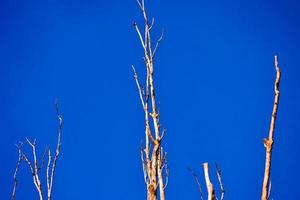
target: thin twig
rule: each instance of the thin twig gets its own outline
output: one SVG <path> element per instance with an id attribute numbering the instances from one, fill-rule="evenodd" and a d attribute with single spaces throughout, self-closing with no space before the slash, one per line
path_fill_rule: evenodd
<path id="1" fill-rule="evenodd" d="M 149 178 L 148 178 L 149 176 L 148 171 L 150 170 L 147 170 L 147 161 L 144 160 L 144 151 L 142 146 L 141 145 L 140 150 L 141 158 L 143 170 L 144 180 L 146 185 L 149 184 Z"/>
<path id="2" fill-rule="evenodd" d="M 143 94 L 138 78 L 138 75 L 135 69 L 134 65 L 132 65 L 132 67 L 134 74 L 134 78 L 136 82 L 136 86 L 137 85 L 140 98 L 143 108 L 144 110 L 145 108 L 145 106 Z"/>
<path id="3" fill-rule="evenodd" d="M 140 31 L 136 22 L 133 22 L 133 25 L 136 30 L 136 32 L 137 32 L 142 45 L 142 46 L 146 52 L 146 47 L 144 42 L 143 39 L 143 38 Z"/>
<path id="4" fill-rule="evenodd" d="M 217 173 L 218 180 L 221 190 L 221 195 L 220 200 L 223 200 L 224 199 L 225 191 L 224 186 L 222 181 L 221 170 L 217 164 L 216 162 L 215 165 Z"/>
<path id="5" fill-rule="evenodd" d="M 49 177 L 51 164 L 52 159 L 51 155 L 51 151 L 52 150 L 48 149 L 48 160 L 46 172 L 46 176 L 47 188 L 47 194 L 50 194 L 51 190 L 50 192 L 50 175 Z M 51 195 L 50 196 L 51 198 Z"/>
<path id="6" fill-rule="evenodd" d="M 200 196 L 200 199 L 203 200 L 204 200 L 203 197 L 203 193 L 202 188 L 200 183 L 198 174 L 193 170 L 191 168 L 187 168 L 191 173 L 193 176 L 197 184 Z"/>
<path id="7" fill-rule="evenodd" d="M 60 152 L 61 144 L 61 140 L 62 124 L 63 120 L 62 115 L 59 111 L 58 103 L 56 101 L 56 105 L 55 106 L 58 119 L 58 130 L 57 145 L 55 153 L 52 164 L 51 169 L 51 174 L 48 181 L 49 181 L 48 194 L 47 192 L 48 200 L 51 200 L 53 184 L 54 177 L 56 166 L 57 160 L 59 156 Z M 49 157 L 50 155 L 50 150 L 49 152 Z M 49 165 L 49 162 L 48 163 Z"/>
<path id="8" fill-rule="evenodd" d="M 18 149 L 18 162 L 17 162 L 13 178 L 14 180 L 12 195 L 12 200 L 15 200 L 16 189 L 18 184 L 17 176 L 19 169 L 20 166 L 23 160 L 24 159 L 21 151 L 19 146 L 17 145 L 16 145 Z"/>
<path id="9" fill-rule="evenodd" d="M 169 181 L 169 175 L 170 171 L 169 173 L 169 168 L 167 164 L 164 165 L 165 167 L 164 166 L 165 170 L 165 175 L 166 179 L 165 177 L 164 190 L 165 190 L 168 185 Z"/>
<path id="10" fill-rule="evenodd" d="M 163 38 L 164 34 L 164 32 L 163 30 L 159 38 L 156 43 L 156 45 L 153 51 L 152 59 L 153 59 L 158 48 L 160 43 Z"/>
<path id="11" fill-rule="evenodd" d="M 38 167 L 38 171 L 40 171 L 44 166 L 45 158 L 47 153 L 48 147 L 46 147 L 44 152 L 42 156 L 41 163 L 40 167 L 39 165 Z"/>

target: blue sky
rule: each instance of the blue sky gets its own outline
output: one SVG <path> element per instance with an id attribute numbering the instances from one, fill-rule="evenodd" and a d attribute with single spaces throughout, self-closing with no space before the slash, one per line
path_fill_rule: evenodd
<path id="1" fill-rule="evenodd" d="M 160 31 L 164 28 L 165 36 L 157 53 L 155 64 L 156 93 L 160 104 L 162 126 L 168 130 L 163 144 L 169 156 L 170 178 L 166 193 L 167 199 L 200 199 L 194 179 L 186 168 L 191 167 L 202 176 L 201 163 L 207 161 L 212 165 L 216 160 L 222 169 L 227 199 L 260 199 L 265 155 L 262 139 L 268 135 L 269 124 L 273 101 L 273 86 L 275 75 L 273 60 L 274 53 L 279 55 L 279 63 L 282 70 L 281 96 L 275 133 L 275 141 L 272 164 L 272 198 L 277 199 L 299 199 L 298 182 L 300 178 L 299 164 L 300 140 L 299 133 L 300 107 L 299 103 L 300 91 L 299 67 L 300 63 L 300 2 L 295 0 L 204 1 L 189 0 L 183 1 L 148 1 L 147 5 L 149 14 L 155 17 L 155 28 L 152 38 L 158 38 Z M 53 101 L 58 98 L 64 119 L 61 157 L 58 162 L 52 199 L 145 199 L 145 190 L 139 153 L 139 145 L 144 136 L 143 115 L 131 67 L 133 63 L 141 76 L 143 72 L 142 49 L 131 23 L 136 20 L 142 27 L 142 18 L 135 0 L 126 1 L 116 0 L 105 1 L 101 0 L 21 1 L 0 1 L 0 128 L 2 136 L 0 142 L 0 187 L 1 199 L 9 199 L 13 182 L 13 172 L 18 157 L 14 144 L 26 137 L 38 139 L 39 155 L 43 153 L 45 146 L 55 147 L 57 123 Z M 34 199 L 38 197 L 27 168 L 24 164 L 20 171 L 17 199 Z M 211 175 L 216 187 L 216 177 L 212 168 Z"/>

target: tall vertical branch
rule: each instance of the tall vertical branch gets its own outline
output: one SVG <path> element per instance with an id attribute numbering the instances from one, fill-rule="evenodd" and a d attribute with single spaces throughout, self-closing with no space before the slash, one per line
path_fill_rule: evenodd
<path id="1" fill-rule="evenodd" d="M 49 173 L 51 160 L 51 153 L 49 149 L 48 152 L 48 158 L 47 175 L 47 199 L 50 200 L 51 200 L 53 184 L 54 176 L 56 168 L 57 160 L 59 156 L 60 152 L 61 144 L 62 121 L 63 122 L 62 114 L 59 112 L 58 103 L 56 102 L 55 106 L 58 119 L 58 131 L 57 144 L 55 153 L 52 164 L 51 169 L 51 173 L 49 177 Z"/>
<path id="2" fill-rule="evenodd" d="M 275 124 L 276 120 L 280 94 L 279 89 L 280 80 L 281 76 L 281 72 L 279 67 L 278 64 L 278 59 L 276 54 L 274 57 L 274 63 L 276 71 L 276 77 L 274 87 L 274 94 L 275 92 L 273 108 L 272 112 L 270 125 L 269 132 L 269 136 L 268 138 L 264 138 L 264 145 L 266 149 L 265 169 L 264 174 L 264 178 L 263 182 L 261 199 L 263 200 L 267 200 L 269 195 L 268 190 L 270 182 L 271 159 L 272 155 L 272 148 L 274 141 L 274 134 Z"/>
<path id="3" fill-rule="evenodd" d="M 141 10 L 144 21 L 144 34 L 142 34 L 136 22 L 132 23 L 137 33 L 142 46 L 144 51 L 144 59 L 146 71 L 146 75 L 145 92 L 142 88 L 138 79 L 137 72 L 133 66 L 134 78 L 138 89 L 139 95 L 144 112 L 145 116 L 145 148 L 141 152 L 141 157 L 143 166 L 144 174 L 144 179 L 147 186 L 147 200 L 157 200 L 157 188 L 159 188 L 159 192 L 160 200 L 165 200 L 165 195 L 164 191 L 166 186 L 164 182 L 164 168 L 166 171 L 166 176 L 168 176 L 168 170 L 166 166 L 166 160 L 165 155 L 161 148 L 161 141 L 163 137 L 164 131 L 160 132 L 159 115 L 157 108 L 154 83 L 154 74 L 153 61 L 154 55 L 162 38 L 162 36 L 158 39 L 154 51 L 152 48 L 151 35 L 150 31 L 155 23 L 153 18 L 150 25 L 145 7 L 145 3 L 144 0 L 136 0 Z M 166 183 L 168 178 L 166 177 Z"/>

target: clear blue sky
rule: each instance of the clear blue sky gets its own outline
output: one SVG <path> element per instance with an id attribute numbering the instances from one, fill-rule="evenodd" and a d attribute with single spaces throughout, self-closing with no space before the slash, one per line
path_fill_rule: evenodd
<path id="1" fill-rule="evenodd" d="M 300 199 L 298 184 L 300 177 L 299 163 L 300 143 L 299 129 L 300 111 L 300 68 L 300 1 L 294 0 L 200 1 L 196 0 L 174 1 L 148 1 L 148 13 L 156 19 L 153 38 L 157 38 L 161 29 L 165 29 L 165 36 L 158 51 L 155 63 L 157 96 L 160 104 L 162 126 L 167 129 L 164 146 L 169 155 L 170 181 L 166 191 L 167 200 L 200 199 L 196 184 L 186 168 L 191 167 L 202 175 L 201 163 L 207 161 L 212 165 L 216 160 L 222 168 L 227 199 L 240 199 L 251 200 L 260 198 L 265 152 L 261 139 L 267 136 L 273 101 L 273 86 L 275 75 L 273 56 L 277 52 L 282 71 L 281 96 L 276 127 L 272 174 L 272 198 L 277 199 Z M 142 26 L 141 14 L 135 0 L 93 0 L 29 1 L 12 0 L 0 2 L 0 126 L 1 133 L 0 148 L 0 199 L 10 199 L 13 173 L 18 156 L 14 144 L 26 137 L 38 139 L 39 155 L 43 153 L 45 145 L 55 148 L 57 121 L 54 108 L 54 100 L 58 96 L 64 119 L 62 153 L 57 166 L 53 198 L 58 200 L 75 199 L 121 199 L 140 200 L 146 198 L 139 152 L 139 145 L 144 136 L 143 115 L 132 73 L 131 64 L 135 65 L 141 77 L 144 69 L 142 61 L 143 52 L 131 22 L 136 21 Z M 24 164 L 20 172 L 17 199 L 24 200 L 38 198 L 28 170 Z M 212 170 L 212 179 L 217 186 L 215 177 Z"/>

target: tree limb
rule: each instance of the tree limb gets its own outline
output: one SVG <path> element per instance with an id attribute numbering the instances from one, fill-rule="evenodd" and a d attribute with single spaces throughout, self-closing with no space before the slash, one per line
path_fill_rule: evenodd
<path id="1" fill-rule="evenodd" d="M 209 172 L 208 163 L 203 163 L 203 168 L 205 177 L 206 187 L 207 188 L 208 200 L 215 200 L 215 196 L 214 189 L 209 177 Z"/>
<path id="2" fill-rule="evenodd" d="M 274 85 L 274 94 L 275 92 L 273 108 L 271 118 L 269 133 L 269 137 L 268 138 L 264 138 L 264 145 L 266 149 L 265 169 L 264 174 L 264 178 L 263 182 L 261 200 L 267 200 L 268 196 L 268 189 L 270 181 L 269 182 L 270 177 L 271 163 L 272 152 L 272 148 L 274 141 L 274 134 L 275 124 L 276 120 L 280 94 L 279 87 L 281 75 L 281 73 L 280 69 L 278 65 L 278 59 L 276 54 L 274 57 L 274 63 L 276 71 L 276 77 Z"/>

